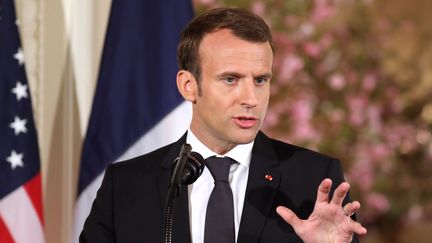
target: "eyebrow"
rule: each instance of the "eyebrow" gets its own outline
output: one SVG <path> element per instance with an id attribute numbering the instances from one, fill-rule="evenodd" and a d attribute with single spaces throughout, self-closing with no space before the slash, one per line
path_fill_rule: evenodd
<path id="1" fill-rule="evenodd" d="M 244 77 L 244 75 L 240 74 L 241 73 L 230 71 L 226 71 L 228 72 L 224 72 L 217 75 L 217 78 L 221 78 L 229 76 L 238 77 Z"/>
<path id="2" fill-rule="evenodd" d="M 229 76 L 238 77 L 240 78 L 246 76 L 237 72 L 229 71 L 226 72 L 224 72 L 217 75 L 217 78 L 221 78 Z M 270 79 L 272 77 L 272 73 L 270 71 L 269 73 L 265 73 L 254 76 L 254 78 L 260 77 L 261 78 L 266 78 Z"/>
<path id="3" fill-rule="evenodd" d="M 264 73 L 262 74 L 255 77 L 258 77 L 271 79 L 272 75 L 272 73 Z"/>

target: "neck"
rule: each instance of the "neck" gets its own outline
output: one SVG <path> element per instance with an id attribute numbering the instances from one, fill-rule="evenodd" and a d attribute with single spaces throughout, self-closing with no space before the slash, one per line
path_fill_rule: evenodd
<path id="1" fill-rule="evenodd" d="M 223 155 L 227 153 L 235 147 L 237 146 L 237 144 L 224 141 L 221 139 L 213 139 L 208 136 L 200 135 L 202 134 L 191 126 L 190 129 L 197 139 L 209 149 L 219 155 Z"/>

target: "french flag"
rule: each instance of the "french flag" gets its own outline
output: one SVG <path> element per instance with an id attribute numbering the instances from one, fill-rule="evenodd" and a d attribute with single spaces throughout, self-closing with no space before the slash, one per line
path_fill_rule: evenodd
<path id="1" fill-rule="evenodd" d="M 193 16 L 192 3 L 188 0 L 165 0 L 153 1 L 131 0 L 113 0 L 97 85 L 90 118 L 82 151 L 79 177 L 78 194 L 75 213 L 75 223 L 72 242 L 76 243 L 103 177 L 105 168 L 111 163 L 128 159 L 151 151 L 162 146 L 175 141 L 184 133 L 189 126 L 192 112 L 190 104 L 185 102 L 178 92 L 176 85 L 176 74 L 178 69 L 176 59 L 176 51 L 180 33 Z"/>

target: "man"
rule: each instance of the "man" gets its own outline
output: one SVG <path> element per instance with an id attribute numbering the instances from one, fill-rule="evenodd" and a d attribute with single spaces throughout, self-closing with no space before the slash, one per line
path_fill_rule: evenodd
<path id="1" fill-rule="evenodd" d="M 344 182 L 340 163 L 336 160 L 312 151 L 271 139 L 259 131 L 265 115 L 269 100 L 274 48 L 270 32 L 262 19 L 246 10 L 221 8 L 212 10 L 194 19 L 182 33 L 178 50 L 179 71 L 177 75 L 177 86 L 183 97 L 192 103 L 193 115 L 190 130 L 178 141 L 143 156 L 109 166 L 80 238 L 80 242 L 161 242 L 163 238 L 164 208 L 172 164 L 184 143 L 188 143 L 205 158 L 208 166 L 194 184 L 183 188 L 175 210 L 174 219 L 173 242 L 234 242 L 243 243 L 262 242 L 266 243 L 289 242 L 349 242 L 357 240 L 354 234 L 366 234 L 366 229 L 350 218 L 360 207 L 359 202 L 349 202 L 348 192 L 349 184 Z M 215 157 L 228 162 L 226 175 L 228 184 L 220 185 L 214 170 L 222 166 L 222 162 L 213 163 Z M 214 193 L 224 187 L 224 203 L 215 200 Z"/>

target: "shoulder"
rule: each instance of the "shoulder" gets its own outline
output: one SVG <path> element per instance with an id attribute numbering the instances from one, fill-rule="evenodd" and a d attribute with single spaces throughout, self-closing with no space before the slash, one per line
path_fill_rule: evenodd
<path id="1" fill-rule="evenodd" d="M 176 153 L 175 152 L 177 142 L 172 143 L 157 149 L 153 151 L 143 155 L 136 157 L 123 161 L 118 162 L 111 164 L 109 169 L 117 173 L 126 172 L 130 173 L 131 172 L 139 172 L 141 173 L 153 170 L 157 168 L 163 167 L 170 158 L 175 158 Z"/>
<path id="2" fill-rule="evenodd" d="M 265 153 L 265 156 L 273 158 L 275 168 L 280 171 L 293 173 L 304 176 L 308 178 L 313 178 L 322 179 L 327 177 L 332 178 L 338 181 L 343 177 L 342 172 L 343 168 L 339 160 L 331 156 L 306 148 L 294 145 L 281 141 L 267 137 L 264 133 L 259 133 L 256 141 L 260 149 L 261 153 Z"/>
<path id="3" fill-rule="evenodd" d="M 261 143 L 268 143 L 272 150 L 273 150 L 276 157 L 279 161 L 282 161 L 292 159 L 292 157 L 299 158 L 311 158 L 314 160 L 327 161 L 331 160 L 329 161 L 338 160 L 333 157 L 324 154 L 307 148 L 295 145 L 272 138 L 271 138 L 264 134 L 265 133 L 260 132 L 257 138 L 258 139 L 265 141 Z"/>

